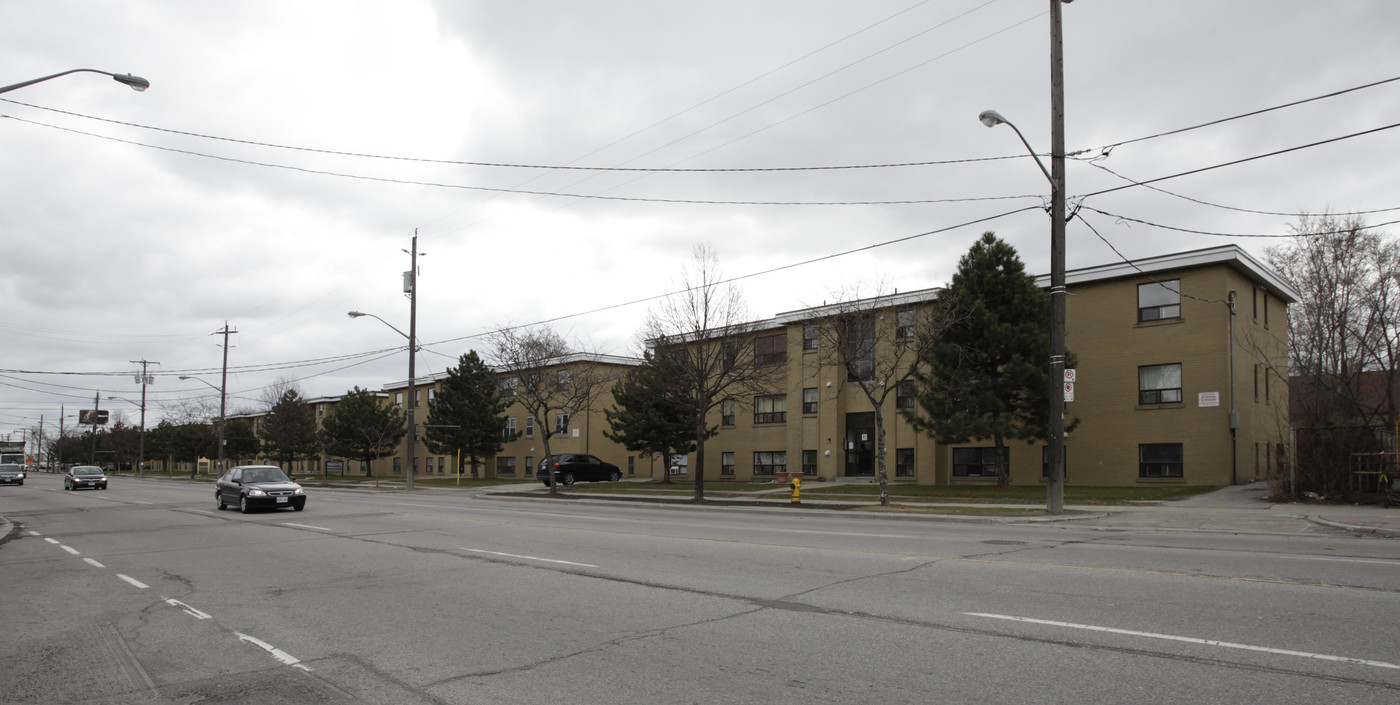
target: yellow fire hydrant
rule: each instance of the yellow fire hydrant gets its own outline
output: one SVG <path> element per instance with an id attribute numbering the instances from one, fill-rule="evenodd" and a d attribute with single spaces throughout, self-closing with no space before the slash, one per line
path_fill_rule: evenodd
<path id="1" fill-rule="evenodd" d="M 792 490 L 791 503 L 795 505 L 800 503 L 801 477 L 793 477 L 790 483 Z"/>

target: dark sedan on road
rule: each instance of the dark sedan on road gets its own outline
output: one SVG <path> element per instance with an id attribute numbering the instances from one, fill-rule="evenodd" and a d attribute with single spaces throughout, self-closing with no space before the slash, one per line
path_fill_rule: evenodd
<path id="1" fill-rule="evenodd" d="M 7 484 L 24 485 L 25 471 L 23 465 L 8 463 L 6 464 L 0 464 L 0 484 Z"/>
<path id="2" fill-rule="evenodd" d="M 552 469 L 556 484 L 571 485 L 580 480 L 587 481 L 602 481 L 617 482 L 623 477 L 618 466 L 604 461 L 592 455 L 572 453 L 552 455 L 541 461 L 537 469 L 537 479 L 546 486 L 550 485 L 549 474 Z"/>
<path id="3" fill-rule="evenodd" d="M 66 474 L 64 480 L 64 490 L 76 490 L 80 488 L 90 488 L 106 490 L 108 486 L 108 479 L 102 468 L 95 466 L 74 466 Z"/>
<path id="4" fill-rule="evenodd" d="M 252 465 L 234 467 L 216 481 L 216 506 L 220 511 L 231 505 L 236 505 L 244 514 L 260 508 L 277 509 L 290 507 L 296 511 L 303 511 L 307 498 L 302 487 L 277 466 Z"/>

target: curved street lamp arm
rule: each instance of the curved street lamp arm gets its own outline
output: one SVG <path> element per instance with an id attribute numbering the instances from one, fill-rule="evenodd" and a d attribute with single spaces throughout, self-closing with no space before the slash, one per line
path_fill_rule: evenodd
<path id="1" fill-rule="evenodd" d="M 138 92 L 146 90 L 151 85 L 147 79 L 129 74 L 119 74 L 93 69 L 74 69 L 6 86 L 0 88 L 0 94 L 70 74 L 82 72 L 90 72 L 110 76 L 115 80 L 129 86 Z"/>

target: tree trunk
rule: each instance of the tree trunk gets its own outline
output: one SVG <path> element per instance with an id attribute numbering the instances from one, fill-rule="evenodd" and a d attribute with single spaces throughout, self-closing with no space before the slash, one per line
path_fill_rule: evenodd
<path id="1" fill-rule="evenodd" d="M 994 437 L 994 451 L 996 455 L 997 473 L 997 486 L 1000 488 L 1005 488 L 1009 486 L 1009 465 L 1006 458 L 1004 440 L 1003 435 L 997 434 Z"/>
<path id="2" fill-rule="evenodd" d="M 875 405 L 875 420 L 877 440 L 877 474 L 880 490 L 880 504 L 887 507 L 890 503 L 889 492 L 889 486 L 886 461 L 886 436 L 882 413 L 879 405 Z"/>

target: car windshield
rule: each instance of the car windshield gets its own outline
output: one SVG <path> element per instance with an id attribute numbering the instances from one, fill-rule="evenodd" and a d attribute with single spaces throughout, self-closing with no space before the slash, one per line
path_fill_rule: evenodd
<path id="1" fill-rule="evenodd" d="M 284 482 L 290 481 L 284 472 L 279 468 L 260 468 L 254 469 L 246 470 L 244 474 L 244 481 L 251 483 L 261 483 Z"/>
<path id="2" fill-rule="evenodd" d="M 96 467 L 77 467 L 72 470 L 75 475 L 99 475 L 103 474 L 101 469 Z"/>
<path id="3" fill-rule="evenodd" d="M 17 473 L 21 471 L 21 466 L 14 464 L 7 464 L 3 465 L 0 465 L 0 472 L 13 473 Z"/>

